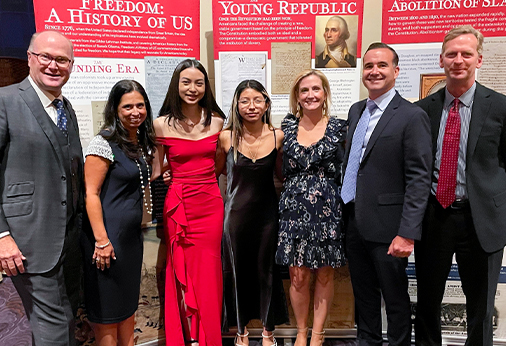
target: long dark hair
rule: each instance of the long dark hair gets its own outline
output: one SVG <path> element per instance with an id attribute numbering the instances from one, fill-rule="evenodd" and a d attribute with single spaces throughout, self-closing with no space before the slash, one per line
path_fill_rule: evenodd
<path id="1" fill-rule="evenodd" d="M 186 59 L 179 63 L 175 69 L 163 104 L 159 112 L 159 116 L 167 116 L 167 121 L 173 118 L 179 120 L 183 120 L 187 117 L 182 113 L 181 99 L 179 95 L 179 81 L 181 72 L 188 68 L 195 68 L 203 73 L 205 82 L 205 92 L 203 98 L 199 101 L 199 105 L 206 110 L 207 114 L 205 119 L 204 126 L 210 126 L 213 112 L 217 114 L 224 119 L 225 115 L 224 114 L 217 104 L 212 92 L 208 76 L 206 70 L 200 62 L 194 59 Z"/>
<path id="2" fill-rule="evenodd" d="M 131 159 L 139 159 L 142 155 L 142 151 L 146 156 L 147 160 L 151 162 L 153 158 L 153 154 L 155 147 L 155 135 L 153 127 L 152 111 L 150 103 L 145 90 L 140 83 L 133 80 L 121 80 L 114 85 L 110 92 L 104 111 L 104 123 L 101 129 L 100 134 L 107 140 L 117 143 L 121 150 Z M 138 127 L 138 144 L 132 142 L 127 131 L 118 117 L 118 109 L 122 96 L 134 91 L 138 91 L 143 97 L 147 113 L 146 120 Z"/>
<path id="3" fill-rule="evenodd" d="M 233 144 L 232 144 L 234 156 L 234 161 L 237 161 L 237 155 L 239 144 L 243 137 L 244 132 L 243 127 L 243 120 L 239 111 L 239 100 L 242 92 L 247 89 L 252 89 L 262 94 L 265 100 L 267 107 L 266 111 L 262 116 L 262 122 L 268 125 L 270 129 L 274 129 L 271 120 L 271 101 L 268 92 L 262 84 L 256 80 L 245 80 L 240 82 L 235 91 L 229 116 L 228 122 L 226 129 L 232 131 Z"/>

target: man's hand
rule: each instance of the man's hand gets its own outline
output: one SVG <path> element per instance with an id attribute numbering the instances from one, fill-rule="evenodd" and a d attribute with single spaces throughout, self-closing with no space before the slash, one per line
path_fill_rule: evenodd
<path id="1" fill-rule="evenodd" d="M 22 254 L 18 247 L 13 238 L 9 235 L 0 239 L 0 270 L 4 270 L 8 276 L 15 276 L 19 273 L 24 273 L 25 271 L 24 266 L 22 261 L 26 259 Z"/>
<path id="2" fill-rule="evenodd" d="M 396 257 L 409 257 L 412 252 L 414 248 L 414 240 L 412 239 L 405 238 L 400 236 L 396 236 L 393 240 L 389 247 L 387 254 Z"/>

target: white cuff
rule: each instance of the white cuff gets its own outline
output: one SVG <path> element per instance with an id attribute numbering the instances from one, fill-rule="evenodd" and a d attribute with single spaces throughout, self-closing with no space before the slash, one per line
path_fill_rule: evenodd
<path id="1" fill-rule="evenodd" d="M 10 232 L 8 231 L 3 231 L 5 232 L 1 232 L 0 235 L 0 239 L 10 235 Z"/>

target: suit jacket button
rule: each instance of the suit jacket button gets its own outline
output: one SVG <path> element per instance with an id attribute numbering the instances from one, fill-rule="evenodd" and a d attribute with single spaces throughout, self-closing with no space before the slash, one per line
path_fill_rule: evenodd
<path id="1" fill-rule="evenodd" d="M 67 202 L 66 204 L 66 201 L 62 201 L 61 204 L 62 206 L 66 206 Z"/>
<path id="2" fill-rule="evenodd" d="M 66 177 L 64 176 L 62 176 L 61 179 L 62 181 L 66 181 Z"/>

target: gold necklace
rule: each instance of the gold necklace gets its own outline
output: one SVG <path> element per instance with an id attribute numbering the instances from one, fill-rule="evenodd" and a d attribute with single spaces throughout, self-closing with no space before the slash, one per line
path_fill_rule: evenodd
<path id="1" fill-rule="evenodd" d="M 256 163 L 257 157 L 258 152 L 261 145 L 261 143 L 263 139 L 262 135 L 263 133 L 263 128 L 264 130 L 263 126 L 259 137 L 258 136 L 253 143 L 254 144 L 255 144 L 258 138 L 260 138 L 259 141 L 259 143 L 255 152 L 255 154 L 253 154 L 250 147 L 253 146 L 246 142 L 248 144 L 247 147 L 249 152 L 251 156 L 251 161 L 254 163 Z M 254 137 L 251 133 L 246 130 L 245 131 L 245 132 Z"/>
<path id="2" fill-rule="evenodd" d="M 187 117 L 184 118 L 187 118 L 182 121 L 188 126 L 191 127 L 193 127 L 198 124 L 202 123 L 202 120 L 204 116 L 204 109 L 202 108 L 201 114 L 200 118 L 198 122 L 194 122 Z"/>

